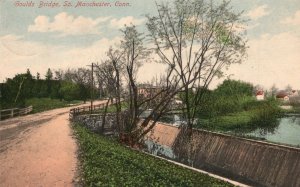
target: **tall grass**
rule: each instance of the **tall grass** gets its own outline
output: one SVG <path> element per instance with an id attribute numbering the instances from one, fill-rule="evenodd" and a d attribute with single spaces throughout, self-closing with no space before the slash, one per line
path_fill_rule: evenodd
<path id="1" fill-rule="evenodd" d="M 281 115 L 281 111 L 279 107 L 279 103 L 274 99 L 270 99 L 262 101 L 257 101 L 255 98 L 247 96 L 235 98 L 227 98 L 227 100 L 223 98 L 215 99 L 213 104 L 210 105 L 210 111 L 214 111 L 208 115 L 204 113 L 199 112 L 197 116 L 201 119 L 197 125 L 198 128 L 203 128 L 211 130 L 219 130 L 223 131 L 234 130 L 242 130 L 253 129 L 259 127 L 267 127 L 276 125 L 277 118 Z"/>

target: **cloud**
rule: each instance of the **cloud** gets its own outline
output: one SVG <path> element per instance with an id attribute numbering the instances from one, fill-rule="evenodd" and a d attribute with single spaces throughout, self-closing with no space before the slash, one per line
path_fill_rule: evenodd
<path id="1" fill-rule="evenodd" d="M 263 85 L 267 88 L 270 88 L 274 84 L 281 88 L 285 87 L 289 84 L 293 86 L 294 89 L 300 89 L 300 83 L 298 79 L 300 72 L 300 65 L 299 61 L 300 57 L 300 53 L 298 52 L 300 48 L 300 37 L 290 32 L 286 32 L 273 35 L 267 34 L 263 35 L 257 39 L 249 41 L 248 60 L 240 65 L 234 65 L 230 67 L 229 73 L 234 74 L 234 79 L 239 79 L 257 84 Z"/>
<path id="2" fill-rule="evenodd" d="M 80 16 L 76 17 L 65 12 L 64 12 L 57 14 L 54 18 L 52 22 L 49 17 L 41 15 L 35 18 L 34 23 L 33 25 L 29 25 L 28 30 L 30 32 L 56 32 L 61 33 L 62 36 L 67 35 L 76 35 L 95 34 L 99 34 L 100 32 L 100 23 L 106 22 L 111 18 L 109 17 L 101 17 L 94 19 L 88 17 Z"/>
<path id="3" fill-rule="evenodd" d="M 267 11 L 268 6 L 267 5 L 263 5 L 261 6 L 260 6 L 254 9 L 249 11 L 246 15 L 247 16 L 252 19 L 255 20 L 256 20 L 262 17 L 270 14 L 270 11 Z"/>
<path id="4" fill-rule="evenodd" d="M 0 81 L 1 81 L 8 77 L 13 77 L 15 74 L 25 72 L 28 67 L 33 74 L 39 72 L 43 77 L 48 67 L 49 68 L 54 69 L 65 69 L 70 68 L 85 67 L 92 62 L 97 62 L 101 63 L 106 56 L 106 52 L 110 46 L 112 46 L 120 41 L 120 37 L 116 37 L 111 39 L 103 38 L 94 42 L 89 46 L 85 47 L 81 47 L 56 45 L 52 45 L 36 42 L 29 41 L 25 40 L 23 36 L 13 35 L 6 35 L 1 37 L 0 38 L 0 56 L 1 60 L 0 77 Z"/>
<path id="5" fill-rule="evenodd" d="M 38 43 L 34 42 L 29 42 L 24 40 L 23 36 L 21 36 L 10 34 L 11 35 L 7 35 L 0 37 L 0 39 L 1 47 L 5 49 L 6 53 L 3 53 L 3 55 L 7 55 L 8 53 L 8 52 L 13 54 L 17 56 L 33 56 L 37 54 L 42 50 L 44 46 Z M 7 56 L 4 56 L 3 60 L 7 59 L 5 57 Z"/>
<path id="6" fill-rule="evenodd" d="M 49 45 L 42 43 L 29 41 L 25 40 L 23 36 L 13 35 L 0 36 L 0 56 L 1 60 L 0 77 L 1 82 L 6 78 L 13 77 L 15 74 L 25 72 L 28 67 L 34 76 L 38 71 L 43 77 L 48 68 L 55 69 L 62 69 L 84 67 L 92 62 L 96 62 L 101 63 L 107 57 L 106 53 L 110 46 L 118 45 L 121 39 L 119 36 L 111 39 L 105 38 L 100 39 L 88 46 L 84 47 Z M 164 72 L 164 66 L 160 64 L 145 63 L 145 64 L 140 70 L 138 76 L 138 81 L 150 81 L 153 77 L 158 76 Z"/>
<path id="7" fill-rule="evenodd" d="M 295 26 L 300 25 L 300 10 L 296 12 L 293 16 L 289 17 L 286 18 L 280 21 L 280 23 L 285 24 L 291 25 Z"/>
<path id="8" fill-rule="evenodd" d="M 119 19 L 113 19 L 110 21 L 110 25 L 111 27 L 120 28 L 124 27 L 124 25 L 134 24 L 135 25 L 140 25 L 146 20 L 144 19 L 137 19 L 131 16 L 126 16 L 128 17 L 124 17 Z"/>

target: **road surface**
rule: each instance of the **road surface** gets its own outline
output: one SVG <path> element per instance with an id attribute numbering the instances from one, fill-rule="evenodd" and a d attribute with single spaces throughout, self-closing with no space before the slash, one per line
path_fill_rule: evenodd
<path id="1" fill-rule="evenodd" d="M 68 107 L 26 116 L 11 119 L 0 122 L 0 186 L 10 187 L 27 186 L 60 186 L 74 186 L 76 183 L 77 173 L 76 175 L 77 159 L 77 148 L 76 141 L 73 137 L 69 121 L 69 110 L 73 107 Z M 102 101 L 94 103 L 99 105 Z"/>

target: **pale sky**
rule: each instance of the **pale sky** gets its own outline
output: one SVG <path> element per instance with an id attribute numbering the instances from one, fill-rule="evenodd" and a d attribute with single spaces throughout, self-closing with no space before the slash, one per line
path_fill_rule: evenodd
<path id="1" fill-rule="evenodd" d="M 0 81 L 13 77 L 17 73 L 24 73 L 28 67 L 34 76 L 38 71 L 43 76 L 47 69 L 62 69 L 84 67 L 92 62 L 101 62 L 105 57 L 105 53 L 109 47 L 119 41 L 121 34 L 119 30 L 124 24 L 135 23 L 141 31 L 145 31 L 145 14 L 156 15 L 155 0 L 126 0 L 131 6 L 121 7 L 114 6 L 116 1 L 109 0 L 96 2 L 110 2 L 112 7 L 84 7 L 78 8 L 70 7 L 38 8 L 39 1 L 33 1 L 36 7 L 16 7 L 14 0 L 0 0 Z M 273 84 L 282 89 L 289 85 L 296 89 L 300 90 L 300 0 L 232 0 L 232 7 L 238 11 L 244 10 L 244 18 L 249 20 L 247 28 L 248 48 L 248 57 L 242 64 L 231 66 L 226 74 L 232 74 L 231 78 L 262 85 L 266 88 L 270 88 Z M 161 73 L 161 65 L 147 64 L 139 71 L 139 81 L 151 80 L 153 76 Z M 216 85 L 221 81 L 215 81 L 212 86 Z M 71 1 L 74 5 L 79 1 Z M 63 4 L 64 1 L 54 1 Z M 85 2 L 93 2 L 86 0 L 81 0 Z M 23 0 L 18 2 L 28 2 Z"/>

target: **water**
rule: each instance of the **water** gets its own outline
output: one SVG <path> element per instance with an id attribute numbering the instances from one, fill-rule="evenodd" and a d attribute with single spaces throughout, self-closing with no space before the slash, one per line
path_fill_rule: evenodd
<path id="1" fill-rule="evenodd" d="M 300 116 L 294 115 L 295 116 L 290 115 L 292 116 L 286 116 L 282 118 L 278 119 L 278 124 L 276 127 L 270 128 L 260 128 L 253 130 L 255 131 L 244 133 L 239 133 L 240 135 L 248 137 L 253 137 L 271 142 L 282 144 L 292 145 L 293 146 L 300 147 Z"/>
<path id="2" fill-rule="evenodd" d="M 278 123 L 273 125 L 272 127 L 260 128 L 255 129 L 249 132 L 249 130 L 245 131 L 241 131 L 233 133 L 234 132 L 224 132 L 226 133 L 244 137 L 257 139 L 275 143 L 280 144 L 288 145 L 296 147 L 300 147 L 300 115 L 298 114 L 291 114 L 291 115 L 283 117 L 278 119 Z M 171 115 L 162 119 L 163 122 L 168 123 L 171 125 L 176 126 L 180 126 L 180 124 L 184 124 L 184 119 L 179 115 Z M 165 155 L 171 156 L 170 152 L 172 152 L 165 147 L 160 147 L 160 151 Z M 153 154 L 158 154 L 161 152 L 156 152 Z M 153 145 L 148 145 L 151 146 Z"/>

